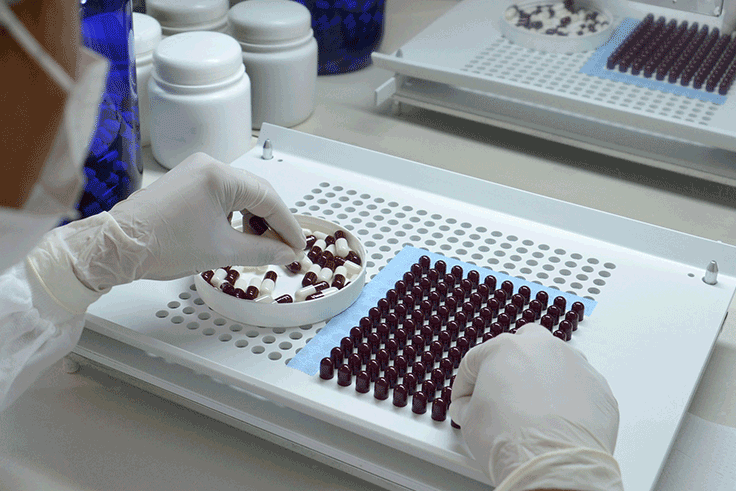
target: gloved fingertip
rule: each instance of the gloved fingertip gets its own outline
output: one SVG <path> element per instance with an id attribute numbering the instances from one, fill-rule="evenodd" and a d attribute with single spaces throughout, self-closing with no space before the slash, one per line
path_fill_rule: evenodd
<path id="1" fill-rule="evenodd" d="M 465 413 L 467 408 L 467 404 L 469 401 L 469 397 L 465 396 L 452 401 L 448 410 L 448 413 L 451 419 L 459 425 L 463 426 L 465 419 Z"/>
<path id="2" fill-rule="evenodd" d="M 284 265 L 289 264 L 297 260 L 298 254 L 296 250 L 287 246 L 285 246 L 275 251 L 274 260 L 273 264 L 277 264 Z"/>

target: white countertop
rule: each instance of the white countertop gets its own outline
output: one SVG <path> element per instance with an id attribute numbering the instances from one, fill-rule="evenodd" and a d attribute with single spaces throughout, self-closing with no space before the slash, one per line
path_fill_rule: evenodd
<path id="1" fill-rule="evenodd" d="M 378 489 L 353 477 L 191 411 L 88 368 L 67 375 L 57 363 L 5 413 L 0 414 L 0 470 L 0 489 L 99 490 L 155 489 L 159 491 L 201 489 L 216 491 L 243 489 L 294 490 L 337 490 Z M 317 107 L 312 117 L 294 129 L 428 164 L 684 232 L 736 245 L 736 190 L 531 137 L 419 109 L 405 108 L 398 116 L 390 105 L 374 109 L 372 91 L 393 74 L 372 67 L 349 74 L 319 78 Z M 732 390 L 736 361 L 736 308 L 732 305 L 729 316 L 690 408 L 691 413 L 713 422 L 736 427 L 736 390 Z M 388 0 L 382 52 L 392 52 L 457 2 L 453 0 Z M 164 172 L 145 148 L 145 185 Z"/>

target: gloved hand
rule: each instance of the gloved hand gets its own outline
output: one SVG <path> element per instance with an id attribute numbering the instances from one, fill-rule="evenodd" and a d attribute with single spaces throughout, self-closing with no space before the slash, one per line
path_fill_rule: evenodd
<path id="1" fill-rule="evenodd" d="M 498 491 L 557 489 L 588 491 L 623 491 L 619 467 L 612 455 L 616 442 L 619 418 L 618 405 L 605 379 L 587 361 L 583 354 L 551 335 L 549 331 L 539 325 L 525 325 L 514 335 L 501 335 L 471 349 L 463 359 L 453 385 L 452 400 L 449 411 L 451 418 L 460 425 L 463 436 L 471 452 Z"/>
<path id="2" fill-rule="evenodd" d="M 254 175 L 221 163 L 200 152 L 191 156 L 152 184 L 119 203 L 108 213 L 104 213 L 60 227 L 50 233 L 33 256 L 34 266 L 47 280 L 49 290 L 57 291 L 61 282 L 51 279 L 59 264 L 70 264 L 75 276 L 88 288 L 95 292 L 104 292 L 113 286 L 139 279 L 171 279 L 226 265 L 249 265 L 288 264 L 296 259 L 296 249 L 301 252 L 306 246 L 306 241 L 301 227 L 269 183 Z M 262 216 L 284 241 L 235 230 L 227 217 L 235 210 Z M 73 299 L 64 299 L 63 304 L 74 304 Z"/>

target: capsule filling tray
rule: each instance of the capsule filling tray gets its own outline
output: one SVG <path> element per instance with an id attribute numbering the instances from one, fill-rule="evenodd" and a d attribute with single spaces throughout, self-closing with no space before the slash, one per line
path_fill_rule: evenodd
<path id="1" fill-rule="evenodd" d="M 350 229 L 365 244 L 369 281 L 407 244 L 597 301 L 597 306 L 570 342 L 605 376 L 618 400 L 621 414 L 619 435 L 615 455 L 620 464 L 626 490 L 651 490 L 655 483 L 724 320 L 736 286 L 736 247 L 684 234 L 360 148 L 265 124 L 256 147 L 232 164 L 268 179 L 294 212 L 322 217 Z M 483 486 L 487 482 L 466 449 L 460 433 L 447 425 L 356 391 L 289 368 L 286 364 L 318 331 L 325 323 L 288 328 L 264 328 L 232 322 L 210 310 L 197 294 L 191 277 L 167 282 L 142 281 L 116 287 L 89 308 L 86 332 L 76 352 L 118 369 L 124 365 L 110 347 L 93 340 L 100 339 L 147 354 L 149 360 L 160 360 L 161 374 L 179 371 L 215 381 L 209 390 L 242 394 L 243 405 L 232 414 L 247 414 L 246 394 L 345 434 L 386 447 L 409 462 L 420 462 L 441 470 L 446 488 L 429 486 L 399 473 L 390 479 L 401 488 L 450 489 L 458 483 Z M 720 270 L 716 286 L 701 281 L 709 261 L 717 260 Z M 274 143 L 274 159 L 263 160 L 261 148 L 267 138 Z M 184 391 L 183 397 L 214 402 L 195 390 Z M 163 375 L 149 377 L 164 388 Z M 254 426 L 273 427 L 257 417 Z M 331 455 L 333 461 L 351 460 L 343 455 Z M 141 368 L 128 370 L 133 377 L 141 376 Z M 371 462 L 361 462 L 356 467 L 371 468 Z M 216 410 L 227 412 L 219 402 Z"/>

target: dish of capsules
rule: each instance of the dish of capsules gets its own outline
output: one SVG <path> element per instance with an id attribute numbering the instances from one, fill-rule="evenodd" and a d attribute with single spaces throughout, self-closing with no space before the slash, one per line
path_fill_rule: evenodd
<path id="1" fill-rule="evenodd" d="M 364 246 L 350 231 L 336 224 L 313 216 L 295 215 L 307 238 L 307 246 L 296 262 L 286 265 L 274 265 L 254 267 L 233 265 L 203 272 L 194 277 L 196 288 L 202 299 L 211 309 L 228 318 L 246 324 L 265 327 L 290 327 L 311 324 L 326 320 L 348 308 L 358 297 L 365 283 L 366 268 Z M 272 233 L 261 217 L 250 217 L 248 225 L 253 232 L 259 234 Z M 237 228 L 244 225 L 233 224 Z"/>
<path id="2" fill-rule="evenodd" d="M 612 33 L 614 14 L 590 0 L 551 2 L 545 0 L 526 3 L 513 4 L 504 11 L 501 26 L 503 35 L 511 41 L 524 47 L 546 51 L 577 52 L 595 49 L 605 42 Z"/>

